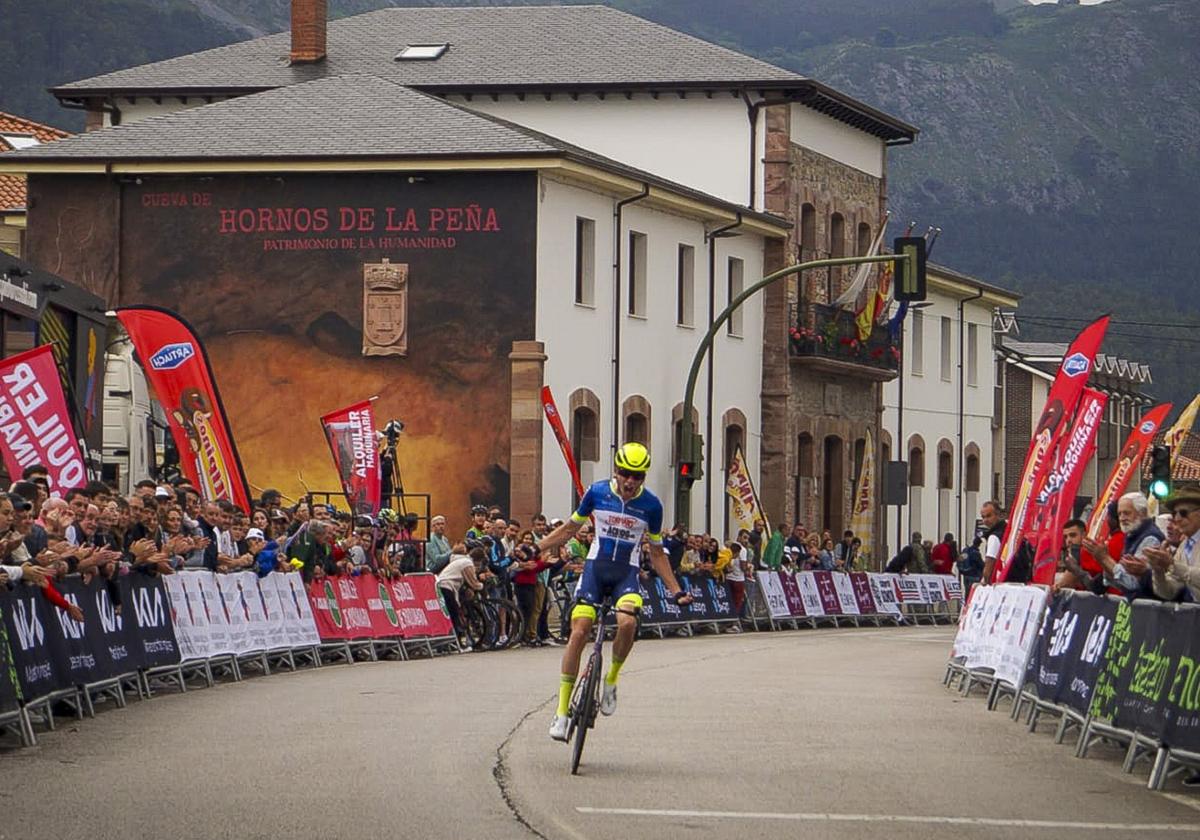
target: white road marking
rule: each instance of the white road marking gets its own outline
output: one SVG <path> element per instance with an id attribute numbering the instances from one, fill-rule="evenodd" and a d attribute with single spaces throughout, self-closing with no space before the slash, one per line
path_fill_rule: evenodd
<path id="1" fill-rule="evenodd" d="M 597 808 L 580 806 L 575 810 L 582 814 L 683 818 L 804 821 L 831 822 L 898 823 L 933 824 L 976 826 L 1133 832 L 1142 831 L 1154 831 L 1200 833 L 1200 823 L 1186 824 L 1152 823 L 1116 823 L 962 817 L 867 814 L 756 812 L 681 810 L 660 810 L 621 808 Z"/>
<path id="2" fill-rule="evenodd" d="M 1200 811 L 1200 803 L 1195 796 L 1189 796 L 1168 792 L 1159 792 L 1161 796 L 1172 801 L 1190 808 L 1194 810 Z M 1144 787 L 1145 785 L 1139 781 L 1137 785 Z"/>

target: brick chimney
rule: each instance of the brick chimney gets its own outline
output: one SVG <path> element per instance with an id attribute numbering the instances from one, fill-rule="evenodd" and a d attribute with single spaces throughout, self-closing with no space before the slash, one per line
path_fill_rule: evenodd
<path id="1" fill-rule="evenodd" d="M 327 0 L 291 0 L 291 37 L 290 64 L 318 63 L 326 58 L 326 38 Z"/>

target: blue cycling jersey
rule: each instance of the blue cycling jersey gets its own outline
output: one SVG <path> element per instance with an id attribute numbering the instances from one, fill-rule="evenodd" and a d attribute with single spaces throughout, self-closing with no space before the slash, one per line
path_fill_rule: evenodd
<path id="1" fill-rule="evenodd" d="M 595 534 L 587 559 L 636 567 L 640 565 L 641 543 L 643 535 L 647 535 L 652 544 L 662 545 L 661 535 L 663 512 L 661 501 L 643 486 L 630 501 L 622 501 L 613 480 L 601 480 L 590 486 L 571 519 L 579 524 L 585 523 L 590 515 L 595 521 Z"/>

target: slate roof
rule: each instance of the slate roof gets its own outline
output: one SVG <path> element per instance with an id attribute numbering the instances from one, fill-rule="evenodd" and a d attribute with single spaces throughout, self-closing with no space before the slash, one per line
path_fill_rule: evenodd
<path id="1" fill-rule="evenodd" d="M 91 89 L 124 90 L 171 88 L 205 88 L 228 89 L 278 86 L 349 73 L 372 73 L 409 86 L 452 85 L 678 83 L 769 81 L 795 81 L 803 78 L 784 69 L 615 9 L 596 5 L 548 6 L 389 8 L 328 22 L 326 61 L 315 65 L 288 65 L 289 31 L 75 82 L 56 89 L 58 93 Z M 433 61 L 394 61 L 395 55 L 408 44 L 449 43 L 447 54 Z"/>
<path id="2" fill-rule="evenodd" d="M 785 220 L 737 205 L 643 171 L 550 136 L 374 76 L 348 75 L 279 88 L 72 136 L 59 141 L 8 153 L 4 162 L 75 162 L 276 160 L 403 159 L 470 157 L 563 157 L 658 186 L 687 197 L 787 228 Z"/>
<path id="3" fill-rule="evenodd" d="M 33 160 L 230 159 L 240 158 L 405 157 L 422 156 L 556 154 L 560 149 L 523 131 L 467 109 L 374 76 L 346 75 L 285 87 L 156 116 L 12 153 L 12 159 Z"/>
<path id="4" fill-rule="evenodd" d="M 68 136 L 68 132 L 0 111 L 0 134 L 30 134 L 41 143 L 47 143 Z M 0 175 L 0 212 L 25 209 L 27 201 L 26 184 L 24 176 L 16 175 Z M 12 147 L 0 137 L 0 153 L 8 152 Z"/>
<path id="5" fill-rule="evenodd" d="M 288 63 L 289 31 L 73 82 L 53 89 L 53 93 L 66 101 L 106 95 L 235 95 L 346 74 L 370 74 L 431 92 L 523 90 L 706 89 L 752 86 L 794 88 L 799 102 L 885 138 L 911 140 L 917 129 L 830 89 L 785 69 L 612 8 L 595 5 L 570 6 L 508 6 L 384 9 L 328 22 L 326 60 L 293 66 Z M 448 43 L 449 49 L 437 60 L 396 61 L 394 56 L 409 44 Z"/>

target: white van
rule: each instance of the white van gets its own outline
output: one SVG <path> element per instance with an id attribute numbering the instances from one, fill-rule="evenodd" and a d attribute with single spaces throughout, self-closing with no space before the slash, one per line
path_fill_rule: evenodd
<path id="1" fill-rule="evenodd" d="M 134 358 L 133 345 L 126 339 L 121 339 L 110 345 L 106 354 L 103 443 L 102 479 L 124 495 L 130 494 L 137 480 L 156 477 L 162 459 L 165 425 L 159 408 L 152 398 L 142 369 Z"/>

